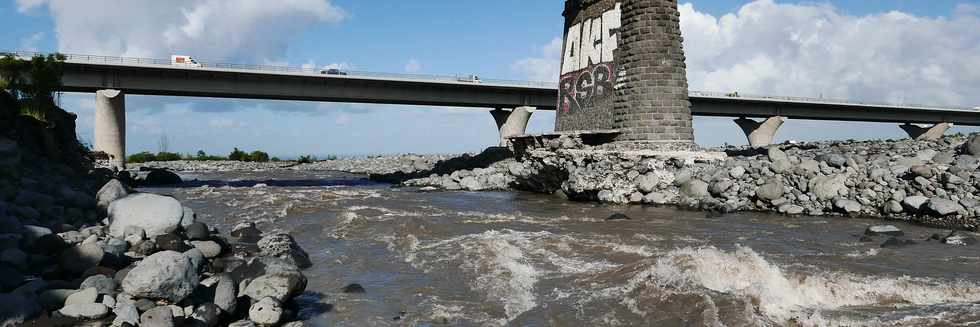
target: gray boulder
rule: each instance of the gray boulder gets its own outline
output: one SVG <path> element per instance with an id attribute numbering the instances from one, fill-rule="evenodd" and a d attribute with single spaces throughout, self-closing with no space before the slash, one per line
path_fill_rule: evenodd
<path id="1" fill-rule="evenodd" d="M 929 198 L 922 196 L 909 196 L 902 200 L 902 204 L 905 208 L 909 210 L 916 211 L 922 210 L 925 204 L 929 202 Z"/>
<path id="2" fill-rule="evenodd" d="M 938 197 L 934 197 L 929 200 L 928 207 L 929 211 L 934 214 L 940 216 L 945 216 L 957 213 L 957 212 L 965 210 L 960 204 L 955 201 L 943 198 Z"/>
<path id="3" fill-rule="evenodd" d="M 809 180 L 809 188 L 820 200 L 830 200 L 838 197 L 839 196 L 846 196 L 850 192 L 845 184 L 846 179 L 846 175 L 832 175 L 830 176 L 817 176 Z"/>
<path id="4" fill-rule="evenodd" d="M 234 313 L 236 309 L 237 299 L 237 293 L 238 285 L 236 285 L 235 280 L 228 274 L 221 274 L 216 276 L 217 280 L 215 287 L 214 304 L 218 306 L 223 311 L 230 314 Z"/>
<path id="5" fill-rule="evenodd" d="M 66 306 L 77 304 L 81 304 L 96 303 L 97 298 L 99 294 L 96 288 L 91 287 L 83 289 L 68 296 L 64 303 L 65 307 Z"/>
<path id="6" fill-rule="evenodd" d="M 221 245 L 214 241 L 192 241 L 191 243 L 193 247 L 201 251 L 205 258 L 211 259 L 217 257 L 222 253 L 222 249 Z"/>
<path id="7" fill-rule="evenodd" d="M 96 195 L 97 208 L 103 213 L 106 213 L 111 202 L 129 195 L 129 191 L 123 183 L 117 179 L 112 179 L 100 188 Z"/>
<path id="8" fill-rule="evenodd" d="M 74 304 L 66 306 L 58 312 L 67 317 L 79 319 L 99 319 L 104 317 L 109 314 L 109 309 L 103 303 L 88 303 L 84 304 Z"/>
<path id="9" fill-rule="evenodd" d="M 254 300 L 269 297 L 273 298 L 281 302 L 283 302 L 301 293 L 305 290 L 307 279 L 301 273 L 297 272 L 292 273 L 286 272 L 280 272 L 261 276 L 248 283 L 242 294 Z"/>
<path id="10" fill-rule="evenodd" d="M 783 174 L 791 171 L 794 169 L 794 165 L 788 160 L 778 160 L 773 162 L 771 168 L 775 173 L 779 174 Z"/>
<path id="11" fill-rule="evenodd" d="M 847 199 L 838 199 L 835 203 L 835 208 L 845 213 L 852 214 L 858 213 L 861 211 L 862 207 L 860 203 L 856 201 Z"/>
<path id="12" fill-rule="evenodd" d="M 708 184 L 700 180 L 692 179 L 680 186 L 681 193 L 690 198 L 696 199 L 700 199 L 705 198 L 710 196 L 708 189 Z"/>
<path id="13" fill-rule="evenodd" d="M 652 173 L 647 173 L 647 174 L 639 176 L 636 181 L 637 187 L 644 194 L 652 192 L 659 188 L 660 178 L 656 175 Z"/>
<path id="14" fill-rule="evenodd" d="M 814 159 L 820 162 L 824 162 L 831 167 L 838 168 L 844 167 L 847 162 L 847 158 L 840 154 L 836 153 L 827 153 L 819 155 Z"/>
<path id="15" fill-rule="evenodd" d="M 776 200 L 782 197 L 784 193 L 784 187 L 779 183 L 774 181 L 770 181 L 758 187 L 756 191 L 756 196 L 760 199 L 768 201 Z"/>
<path id="16" fill-rule="evenodd" d="M 180 301 L 192 293 L 199 283 L 199 278 L 192 263 L 189 258 L 180 253 L 171 251 L 162 251 L 149 256 L 139 263 L 127 274 L 122 283 L 122 288 L 127 293 L 139 297 L 158 299 L 166 299 L 176 303 Z"/>
<path id="17" fill-rule="evenodd" d="M 113 312 L 117 316 L 113 321 L 113 326 L 122 326 L 123 323 L 128 323 L 133 326 L 139 325 L 140 321 L 140 316 L 138 311 L 135 305 L 131 303 L 117 305 Z"/>
<path id="18" fill-rule="evenodd" d="M 249 312 L 249 319 L 254 322 L 260 325 L 275 325 L 279 323 L 282 317 L 283 311 L 280 304 L 277 300 L 267 297 L 261 299 L 250 307 Z"/>
<path id="19" fill-rule="evenodd" d="M 179 175 L 175 173 L 168 170 L 162 169 L 151 169 L 145 176 L 140 183 L 141 185 L 148 186 L 158 186 L 175 185 L 180 184 L 183 182 Z"/>
<path id="20" fill-rule="evenodd" d="M 768 148 L 768 156 L 769 160 L 775 163 L 777 161 L 789 161 L 789 159 L 788 155 L 777 147 L 773 146 Z"/>
<path id="21" fill-rule="evenodd" d="M 726 180 L 720 180 L 713 183 L 709 188 L 709 193 L 716 197 L 720 197 L 731 188 L 735 184 L 730 180 L 724 179 Z"/>
<path id="22" fill-rule="evenodd" d="M 142 228 L 145 232 L 147 237 L 151 238 L 172 232 L 179 227 L 184 214 L 184 210 L 179 201 L 171 197 L 145 193 L 136 193 L 110 203 L 108 211 L 110 223 L 109 233 L 116 237 L 125 237 L 125 231 L 127 227 L 133 226 Z"/>
<path id="23" fill-rule="evenodd" d="M 168 306 L 158 306 L 145 311 L 140 317 L 140 327 L 172 327 L 176 326 L 175 324 L 173 310 Z"/>
<path id="24" fill-rule="evenodd" d="M 105 252 L 96 242 L 84 242 L 70 248 L 62 253 L 60 257 L 60 266 L 67 271 L 77 274 L 82 273 L 89 269 L 98 265 L 103 259 Z"/>
<path id="25" fill-rule="evenodd" d="M 964 153 L 975 157 L 980 155 L 980 134 L 973 134 L 965 144 L 964 142 L 962 149 Z"/>
<path id="26" fill-rule="evenodd" d="M 308 268 L 312 266 L 309 256 L 289 234 L 281 233 L 266 236 L 259 240 L 257 244 L 260 250 L 262 256 L 277 257 L 290 261 L 300 268 Z"/>
<path id="27" fill-rule="evenodd" d="M 81 284 L 80 289 L 84 289 L 91 288 L 96 290 L 98 294 L 103 294 L 113 296 L 118 293 L 117 291 L 118 283 L 114 279 L 104 275 L 98 274 L 89 277 L 84 280 Z"/>
<path id="28" fill-rule="evenodd" d="M 864 235 L 873 236 L 883 235 L 892 236 L 903 236 L 905 233 L 898 228 L 892 225 L 875 225 L 867 228 Z"/>

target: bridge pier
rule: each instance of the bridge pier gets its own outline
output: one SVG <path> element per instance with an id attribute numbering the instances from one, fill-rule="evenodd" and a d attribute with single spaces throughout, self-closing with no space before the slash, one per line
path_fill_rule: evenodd
<path id="1" fill-rule="evenodd" d="M 917 125 L 917 124 L 906 123 L 900 126 L 909 136 L 911 138 L 917 140 L 939 140 L 945 133 L 949 129 L 954 125 L 951 123 L 940 123 L 930 126 Z"/>
<path id="2" fill-rule="evenodd" d="M 743 117 L 734 120 L 737 125 L 741 128 L 746 135 L 750 146 L 755 147 L 764 147 L 772 144 L 776 133 L 781 125 L 786 121 L 786 117 L 774 116 L 760 122 Z"/>
<path id="3" fill-rule="evenodd" d="M 510 111 L 499 108 L 495 109 L 490 112 L 494 119 L 497 125 L 499 133 L 500 141 L 499 146 L 504 147 L 509 145 L 508 137 L 512 136 L 521 135 L 525 133 L 528 122 L 532 114 L 537 109 L 534 107 L 528 107 L 518 107 Z"/>
<path id="4" fill-rule="evenodd" d="M 125 96 L 123 92 L 118 90 L 105 89 L 96 92 L 96 108 L 94 118 L 94 150 L 104 152 L 109 155 L 111 168 L 125 169 L 125 126 L 126 122 L 125 117 Z"/>

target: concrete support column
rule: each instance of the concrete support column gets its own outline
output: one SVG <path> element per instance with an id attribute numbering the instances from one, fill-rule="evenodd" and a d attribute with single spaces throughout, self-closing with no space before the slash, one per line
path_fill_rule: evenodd
<path id="1" fill-rule="evenodd" d="M 110 163 L 113 168 L 125 169 L 125 97 L 123 92 L 119 90 L 101 90 L 96 92 L 96 109 L 94 119 L 94 150 L 104 152 L 110 156 Z"/>
<path id="2" fill-rule="evenodd" d="M 786 117 L 777 116 L 768 118 L 764 121 L 760 122 L 750 119 L 744 118 L 744 117 L 734 120 L 737 125 L 741 128 L 746 135 L 750 146 L 755 147 L 764 147 L 772 144 L 776 133 L 781 125 L 786 121 Z"/>
<path id="3" fill-rule="evenodd" d="M 529 120 L 536 108 L 532 107 L 519 107 L 509 111 L 501 109 L 496 109 L 490 112 L 498 127 L 500 139 L 499 146 L 504 147 L 509 145 L 508 137 L 524 134 Z"/>
<path id="4" fill-rule="evenodd" d="M 909 136 L 911 138 L 917 140 L 938 140 L 954 125 L 951 123 L 939 123 L 931 126 L 906 123 L 900 126 Z"/>

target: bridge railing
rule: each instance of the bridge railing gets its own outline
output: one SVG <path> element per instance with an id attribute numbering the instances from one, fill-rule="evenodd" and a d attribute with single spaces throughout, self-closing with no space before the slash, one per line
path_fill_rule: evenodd
<path id="1" fill-rule="evenodd" d="M 413 74 L 384 73 L 350 70 L 342 70 L 343 75 L 358 77 L 393 78 L 412 80 L 446 82 L 464 82 L 511 86 L 525 86 L 549 88 L 557 88 L 557 83 L 549 82 L 529 81 L 498 79 L 482 79 L 469 74 L 461 75 L 435 75 Z M 170 59 L 164 59 L 122 57 L 75 54 L 63 54 L 68 62 L 91 64 L 120 65 L 136 65 L 175 66 Z M 321 75 L 329 69 L 327 68 L 263 65 L 224 63 L 197 61 L 202 68 L 213 68 L 303 74 Z M 12 55 L 24 59 L 28 59 L 36 55 L 45 55 L 45 53 L 17 51 L 12 52 L 0 52 L 0 55 Z M 183 68 L 194 67 L 187 65 L 179 65 Z"/>
<path id="2" fill-rule="evenodd" d="M 861 101 L 826 98 L 795 97 L 793 96 L 777 96 L 750 94 L 745 94 L 737 92 L 690 91 L 689 96 L 741 99 L 752 100 L 768 100 L 812 103 L 821 104 L 861 105 L 900 108 L 950 109 L 973 110 L 980 110 L 980 109 L 962 106 L 941 106 L 919 104 L 901 103 L 903 104 L 885 102 Z"/>

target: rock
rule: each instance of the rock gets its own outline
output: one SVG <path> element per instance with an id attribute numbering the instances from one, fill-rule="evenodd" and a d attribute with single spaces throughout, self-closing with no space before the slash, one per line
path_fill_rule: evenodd
<path id="1" fill-rule="evenodd" d="M 28 258 L 27 254 L 20 250 L 21 249 L 13 248 L 11 249 L 3 250 L 0 254 L 0 263 L 4 263 L 21 270 L 25 270 L 27 267 L 27 262 Z"/>
<path id="2" fill-rule="evenodd" d="M 767 201 L 771 201 L 776 200 L 782 198 L 784 193 L 784 189 L 782 185 L 775 181 L 770 181 L 760 186 L 756 190 L 756 195 L 759 199 Z"/>
<path id="3" fill-rule="evenodd" d="M 222 253 L 222 248 L 220 244 L 214 241 L 192 241 L 191 243 L 193 247 L 199 249 L 204 256 L 204 257 L 209 259 L 217 257 Z"/>
<path id="4" fill-rule="evenodd" d="M 223 311 L 230 314 L 234 313 L 236 309 L 237 299 L 237 293 L 238 285 L 236 285 L 235 280 L 228 274 L 220 274 L 216 276 L 217 280 L 215 287 L 214 304 Z"/>
<path id="5" fill-rule="evenodd" d="M 606 218 L 606 220 L 629 220 L 632 219 L 628 216 L 622 213 L 613 213 L 613 214 Z"/>
<path id="6" fill-rule="evenodd" d="M 109 206 L 111 202 L 129 195 L 129 190 L 122 182 L 117 179 L 112 179 L 104 185 L 102 187 L 96 194 L 97 208 L 102 214 L 106 214 Z"/>
<path id="7" fill-rule="evenodd" d="M 279 323 L 282 317 L 283 312 L 279 302 L 272 298 L 266 297 L 251 305 L 249 312 L 249 319 L 257 324 L 264 325 L 274 325 Z"/>
<path id="8" fill-rule="evenodd" d="M 775 146 L 773 146 L 768 148 L 768 157 L 770 161 L 774 163 L 777 161 L 789 161 L 789 157 L 786 153 Z"/>
<path id="9" fill-rule="evenodd" d="M 175 232 L 172 232 L 156 236 L 155 239 L 156 247 L 162 250 L 172 251 L 179 252 L 183 252 L 189 250 L 192 246 L 185 243 L 183 238 L 179 234 Z"/>
<path id="10" fill-rule="evenodd" d="M 82 282 L 80 287 L 81 289 L 92 288 L 96 289 L 98 294 L 103 294 L 113 296 L 118 293 L 116 289 L 119 285 L 114 279 L 104 275 L 94 275 L 87 278 Z"/>
<path id="11" fill-rule="evenodd" d="M 365 293 L 366 291 L 363 287 L 362 285 L 355 283 L 347 285 L 342 289 L 343 293 L 349 293 L 347 294 L 354 293 Z"/>
<path id="12" fill-rule="evenodd" d="M 819 162 L 816 161 L 811 159 L 806 159 L 801 162 L 798 167 L 804 171 L 807 172 L 814 173 L 820 171 Z"/>
<path id="13" fill-rule="evenodd" d="M 113 326 L 120 326 L 124 323 L 128 323 L 132 326 L 137 326 L 140 322 L 140 316 L 138 310 L 134 304 L 121 304 L 116 307 L 112 312 L 117 316 L 113 321 Z"/>
<path id="14" fill-rule="evenodd" d="M 890 200 L 885 203 L 885 204 L 883 208 L 883 211 L 888 214 L 898 214 L 903 212 L 904 210 L 902 204 L 899 202 L 894 200 Z"/>
<path id="15" fill-rule="evenodd" d="M 738 179 L 745 175 L 746 171 L 744 167 L 740 166 L 736 166 L 729 171 L 729 175 L 733 178 Z"/>
<path id="16" fill-rule="evenodd" d="M 831 167 L 838 168 L 844 167 L 847 162 L 847 158 L 840 154 L 834 153 L 826 153 L 818 155 L 815 159 L 820 162 L 824 162 Z"/>
<path id="17" fill-rule="evenodd" d="M 828 176 L 816 176 L 809 180 L 809 189 L 821 200 L 829 200 L 837 198 L 839 196 L 847 196 L 849 192 L 848 188 L 845 184 L 846 179 L 846 175 L 832 175 Z"/>
<path id="18" fill-rule="evenodd" d="M 80 274 L 93 267 L 97 266 L 102 260 L 105 253 L 103 249 L 96 243 L 83 243 L 65 250 L 60 257 L 60 264 L 63 269 L 72 273 Z"/>
<path id="19" fill-rule="evenodd" d="M 220 309 L 215 304 L 211 303 L 204 303 L 196 308 L 190 316 L 192 320 L 196 321 L 196 326 L 200 326 L 213 327 L 218 324 L 219 320 Z"/>
<path id="20" fill-rule="evenodd" d="M 38 297 L 38 303 L 46 309 L 52 311 L 60 308 L 64 306 L 69 296 L 70 296 L 78 292 L 78 290 L 70 289 L 52 289 L 42 292 Z"/>
<path id="21" fill-rule="evenodd" d="M 121 239 L 115 238 L 109 238 L 106 242 L 104 249 L 105 252 L 113 255 L 120 256 L 124 254 L 128 250 L 129 246 L 128 242 Z"/>
<path id="22" fill-rule="evenodd" d="M 171 251 L 164 251 L 150 255 L 136 265 L 126 276 L 122 284 L 123 290 L 132 295 L 140 297 L 169 300 L 173 302 L 178 302 L 192 293 L 199 283 L 199 278 L 190 259 L 180 253 Z"/>
<path id="23" fill-rule="evenodd" d="M 256 327 L 255 323 L 249 320 L 239 320 L 228 325 L 228 327 Z"/>
<path id="24" fill-rule="evenodd" d="M 201 271 L 205 262 L 205 258 L 203 253 L 197 248 L 193 248 L 184 252 L 184 254 L 191 262 L 193 266 L 195 271 Z"/>
<path id="25" fill-rule="evenodd" d="M 312 266 L 309 256 L 289 234 L 280 233 L 266 236 L 259 240 L 257 244 L 263 256 L 279 257 L 290 261 L 300 268 L 308 268 Z"/>
<path id="26" fill-rule="evenodd" d="M 962 152 L 975 157 L 980 156 L 980 134 L 973 134 L 962 147 Z"/>
<path id="27" fill-rule="evenodd" d="M 130 195 L 112 202 L 109 207 L 110 234 L 116 237 L 124 237 L 126 228 L 132 226 L 141 227 L 145 232 L 147 237 L 154 237 L 172 232 L 178 228 L 184 213 L 183 207 L 177 200 L 171 197 L 142 193 Z"/>
<path id="28" fill-rule="evenodd" d="M 39 313 L 40 308 L 34 299 L 24 294 L 15 292 L 13 293 L 0 293 L 0 308 L 0 325 L 7 326 L 21 326 L 20 323 L 27 319 L 32 317 Z"/>
<path id="29" fill-rule="evenodd" d="M 0 291 L 13 289 L 21 285 L 24 281 L 24 276 L 14 269 L 0 264 Z"/>
<path id="30" fill-rule="evenodd" d="M 709 193 L 716 197 L 720 197 L 731 188 L 735 184 L 731 180 L 722 180 L 714 182 L 709 188 Z"/>
<path id="31" fill-rule="evenodd" d="M 260 240 L 262 235 L 261 231 L 257 229 L 255 224 L 251 222 L 243 222 L 235 225 L 230 233 L 232 237 L 243 243 L 255 243 Z"/>
<path id="32" fill-rule="evenodd" d="M 66 306 L 76 304 L 81 304 L 96 303 L 97 298 L 99 294 L 97 289 L 93 287 L 89 287 L 81 290 L 72 294 L 68 296 L 64 304 Z"/>
<path id="33" fill-rule="evenodd" d="M 932 160 L 932 161 L 937 164 L 942 165 L 949 165 L 955 162 L 955 156 L 956 155 L 951 152 L 941 152 L 934 156 Z"/>
<path id="34" fill-rule="evenodd" d="M 32 225 L 22 225 L 22 236 L 26 242 L 30 243 L 42 237 L 53 233 L 51 229 L 45 227 Z"/>
<path id="35" fill-rule="evenodd" d="M 954 232 L 940 240 L 945 244 L 957 246 L 965 246 L 977 244 L 978 240 L 974 237 L 970 235 L 966 235 L 959 233 Z"/>
<path id="36" fill-rule="evenodd" d="M 806 210 L 802 207 L 797 205 L 787 204 L 785 204 L 778 207 L 778 211 L 785 214 L 792 215 L 797 215 L 801 214 Z"/>
<path id="37" fill-rule="evenodd" d="M 794 165 L 790 161 L 786 160 L 778 160 L 773 162 L 771 168 L 774 172 L 778 174 L 782 174 L 790 172 L 794 169 Z"/>
<path id="38" fill-rule="evenodd" d="M 902 205 L 906 208 L 913 211 L 920 211 L 929 200 L 929 198 L 922 196 L 909 196 L 902 200 Z"/>
<path id="39" fill-rule="evenodd" d="M 109 310 L 103 303 L 87 303 L 83 304 L 76 304 L 68 305 L 58 311 L 63 315 L 71 318 L 84 319 L 99 319 L 104 317 L 109 314 Z"/>
<path id="40" fill-rule="evenodd" d="M 31 252 L 47 255 L 56 255 L 61 253 L 71 245 L 64 241 L 62 237 L 56 234 L 47 234 L 35 240 L 33 246 L 27 250 Z"/>
<path id="41" fill-rule="evenodd" d="M 665 194 L 658 192 L 653 192 L 644 196 L 641 203 L 648 204 L 654 204 L 661 205 L 669 203 L 667 197 Z"/>
<path id="42" fill-rule="evenodd" d="M 289 299 L 305 290 L 307 279 L 302 274 L 298 273 L 276 273 L 264 275 L 254 279 L 250 282 L 241 294 L 254 300 L 266 297 L 271 297 L 281 302 Z"/>
<path id="43" fill-rule="evenodd" d="M 175 185 L 180 184 L 183 182 L 179 175 L 175 173 L 168 170 L 162 169 L 153 169 L 148 172 L 140 184 L 144 186 L 158 186 Z"/>
<path id="44" fill-rule="evenodd" d="M 659 189 L 660 178 L 656 175 L 652 173 L 648 173 L 639 177 L 636 179 L 637 189 L 644 193 L 649 193 Z"/>
<path id="45" fill-rule="evenodd" d="M 881 244 L 881 248 L 892 248 L 903 247 L 916 244 L 916 242 L 909 240 L 903 240 L 895 237 L 891 237 L 883 243 Z"/>
<path id="46" fill-rule="evenodd" d="M 910 167 L 910 172 L 915 175 L 927 179 L 932 178 L 934 175 L 933 171 L 930 166 L 922 165 L 918 165 Z"/>
<path id="47" fill-rule="evenodd" d="M 689 169 L 685 168 L 681 169 L 675 173 L 674 182 L 674 186 L 681 186 L 687 184 L 693 177 L 693 172 Z"/>
<path id="48" fill-rule="evenodd" d="M 140 318 L 140 327 L 175 327 L 173 311 L 169 306 L 158 306 L 144 312 Z"/>
<path id="49" fill-rule="evenodd" d="M 690 198 L 696 199 L 700 199 L 704 198 L 709 197 L 708 184 L 700 180 L 695 179 L 691 179 L 686 183 L 682 184 L 680 189 L 681 193 Z"/>
<path id="50" fill-rule="evenodd" d="M 191 208 L 184 206 L 183 209 L 183 214 L 181 218 L 180 226 L 186 229 L 187 228 L 196 222 L 196 214 Z"/>
<path id="51" fill-rule="evenodd" d="M 196 222 L 187 226 L 185 233 L 187 239 L 194 241 L 201 241 L 210 239 L 210 232 L 206 224 L 200 222 Z"/>
<path id="52" fill-rule="evenodd" d="M 904 232 L 898 228 L 892 225 L 875 225 L 867 228 L 864 234 L 870 236 L 877 236 L 881 235 L 894 236 L 904 236 Z"/>
<path id="53" fill-rule="evenodd" d="M 928 207 L 929 211 L 934 214 L 940 216 L 945 216 L 957 213 L 957 212 L 966 210 L 959 204 L 955 201 L 938 197 L 934 197 L 929 200 Z"/>
<path id="54" fill-rule="evenodd" d="M 933 159 L 938 153 L 937 151 L 930 149 L 920 150 L 916 155 L 916 158 L 923 161 L 928 161 L 933 160 Z"/>
<path id="55" fill-rule="evenodd" d="M 835 208 L 849 214 L 859 213 L 862 209 L 862 205 L 856 201 L 845 199 L 838 199 L 835 203 Z"/>

